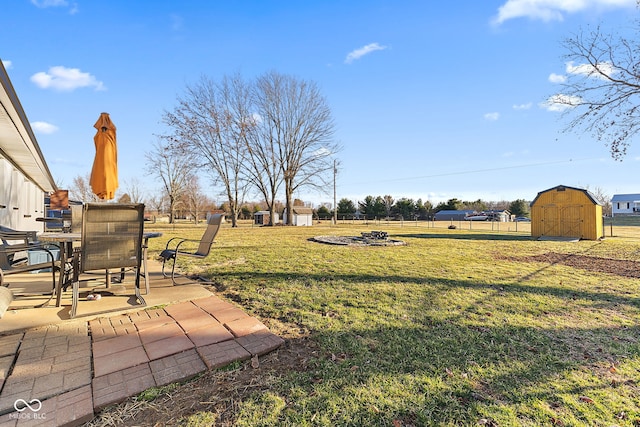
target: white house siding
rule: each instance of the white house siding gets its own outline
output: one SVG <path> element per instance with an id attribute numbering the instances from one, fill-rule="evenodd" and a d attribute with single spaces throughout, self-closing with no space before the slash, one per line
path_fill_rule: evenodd
<path id="1" fill-rule="evenodd" d="M 26 178 L 5 159 L 0 158 L 0 180 L 1 184 L 0 195 L 0 225 L 11 228 L 21 230 L 42 230 L 42 223 L 36 222 L 36 218 L 44 215 L 44 192 Z"/>
<path id="2" fill-rule="evenodd" d="M 0 154 L 0 189 L 0 225 L 9 228 L 24 230 L 43 230 L 42 223 L 37 222 L 36 218 L 44 216 L 44 204 L 45 194 L 57 190 L 56 185 L 36 140 L 26 115 L 21 106 L 5 68 L 0 60 Z"/>
<path id="3" fill-rule="evenodd" d="M 612 207 L 612 216 L 621 215 L 640 215 L 640 194 L 617 194 L 613 196 L 611 203 Z"/>

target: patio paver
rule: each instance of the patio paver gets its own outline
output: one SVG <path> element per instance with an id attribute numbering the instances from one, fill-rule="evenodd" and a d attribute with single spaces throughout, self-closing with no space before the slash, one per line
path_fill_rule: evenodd
<path id="1" fill-rule="evenodd" d="M 157 308 L 103 317 L 87 321 L 73 320 L 0 337 L 0 426 L 78 426 L 92 419 L 96 412 L 109 405 L 122 401 L 151 387 L 187 380 L 208 369 L 217 369 L 233 362 L 246 360 L 255 355 L 262 355 L 274 350 L 285 342 L 270 331 L 264 324 L 233 305 L 214 296 Z"/>

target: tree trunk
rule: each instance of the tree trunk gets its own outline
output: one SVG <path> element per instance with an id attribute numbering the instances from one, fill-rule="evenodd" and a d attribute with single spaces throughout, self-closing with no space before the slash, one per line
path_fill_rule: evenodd
<path id="1" fill-rule="evenodd" d="M 293 210 L 292 195 L 292 191 L 288 182 L 286 183 L 285 184 L 285 193 L 286 201 L 285 205 L 286 217 L 286 225 L 290 226 L 293 225 Z"/>
<path id="2" fill-rule="evenodd" d="M 169 223 L 172 224 L 173 224 L 175 220 L 175 201 L 173 197 L 171 195 L 170 197 L 170 201 L 169 212 L 170 210 Z"/>

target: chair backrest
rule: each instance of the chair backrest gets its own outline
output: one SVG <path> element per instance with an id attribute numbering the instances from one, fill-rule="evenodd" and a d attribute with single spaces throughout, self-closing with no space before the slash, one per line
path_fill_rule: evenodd
<path id="1" fill-rule="evenodd" d="M 196 255 L 204 257 L 208 255 L 215 238 L 220 228 L 224 215 L 222 214 L 215 214 L 210 216 L 207 227 L 201 239 L 197 249 L 195 253 Z"/>
<path id="2" fill-rule="evenodd" d="M 71 232 L 76 233 L 82 233 L 82 223 L 83 209 L 83 205 L 70 205 L 71 215 Z"/>
<path id="3" fill-rule="evenodd" d="M 83 206 L 80 267 L 80 271 L 87 271 L 126 267 L 140 267 L 142 256 L 142 243 L 144 220 L 144 204 L 94 203 L 88 203 Z"/>
<path id="4" fill-rule="evenodd" d="M 17 231 L 0 225 L 0 269 L 7 270 L 11 268 L 11 264 L 15 263 L 14 255 L 18 250 L 25 251 L 30 248 L 30 244 L 37 242 L 37 235 L 36 231 Z"/>

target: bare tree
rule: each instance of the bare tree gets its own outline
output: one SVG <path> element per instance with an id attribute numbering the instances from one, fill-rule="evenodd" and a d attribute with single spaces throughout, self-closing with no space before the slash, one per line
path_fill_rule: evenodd
<path id="1" fill-rule="evenodd" d="M 385 195 L 383 198 L 385 210 L 386 218 L 390 218 L 393 205 L 394 205 L 394 200 L 392 196 L 390 195 Z"/>
<path id="2" fill-rule="evenodd" d="M 167 198 L 166 194 L 162 192 L 158 195 L 154 195 L 148 198 L 147 200 L 150 212 L 155 212 L 155 215 L 159 215 L 162 214 Z"/>
<path id="3" fill-rule="evenodd" d="M 125 191 L 129 196 L 132 203 L 142 203 L 144 200 L 144 196 L 141 188 L 142 188 L 140 181 L 135 177 L 125 183 Z"/>
<path id="4" fill-rule="evenodd" d="M 79 175 L 73 178 L 73 183 L 69 190 L 69 195 L 72 200 L 80 201 L 85 202 L 94 202 L 99 200 L 97 196 L 93 192 L 91 188 L 89 183 L 90 179 L 90 175 L 84 177 Z"/>
<path id="5" fill-rule="evenodd" d="M 162 183 L 163 189 L 169 200 L 169 222 L 173 223 L 175 219 L 175 212 L 181 196 L 184 192 L 193 172 L 192 166 L 184 155 L 179 151 L 172 151 L 169 146 L 163 145 L 158 141 L 153 144 L 153 149 L 145 154 L 146 160 L 147 173 L 156 178 Z"/>
<path id="6" fill-rule="evenodd" d="M 287 215 L 286 224 L 293 224 L 293 193 L 303 187 L 311 187 L 322 191 L 329 187 L 327 173 L 333 170 L 332 157 L 339 148 L 333 141 L 334 125 L 330 109 L 314 83 L 300 80 L 290 76 L 271 71 L 257 79 L 255 100 L 258 113 L 261 119 L 262 133 L 263 137 L 273 141 L 284 183 L 285 201 Z"/>
<path id="7" fill-rule="evenodd" d="M 595 30 L 579 32 L 563 42 L 563 46 L 566 50 L 565 58 L 567 62 L 567 79 L 563 86 L 563 93 L 555 95 L 549 100 L 550 104 L 572 116 L 566 130 L 580 131 L 585 130 L 609 147 L 612 157 L 620 161 L 625 155 L 630 142 L 640 129 L 640 39 L 635 31 L 630 37 L 605 32 L 598 26 Z"/>
<path id="8" fill-rule="evenodd" d="M 276 209 L 276 199 L 282 183 L 282 169 L 280 165 L 277 140 L 273 137 L 271 128 L 268 123 L 263 123 L 262 117 L 254 117 L 253 127 L 250 131 L 246 133 L 247 153 L 246 172 L 250 181 L 263 197 L 269 214 L 269 225 L 274 225 L 274 221 Z"/>
<path id="9" fill-rule="evenodd" d="M 198 178 L 194 176 L 189 183 L 183 196 L 184 201 L 183 205 L 185 209 L 193 218 L 195 224 L 199 224 L 199 219 L 205 215 L 207 209 L 211 208 L 214 204 L 212 200 L 202 193 L 199 183 Z"/>
<path id="10" fill-rule="evenodd" d="M 184 96 L 178 99 L 178 104 L 173 111 L 164 113 L 163 121 L 173 132 L 165 137 L 174 148 L 188 154 L 194 163 L 210 173 L 215 182 L 221 185 L 228 202 L 233 227 L 237 227 L 237 219 L 247 186 L 243 166 L 246 145 L 245 134 L 248 121 L 248 106 L 249 98 L 241 81 L 225 77 L 220 84 L 216 84 L 206 77 L 202 77 L 198 84 L 186 87 Z"/>

